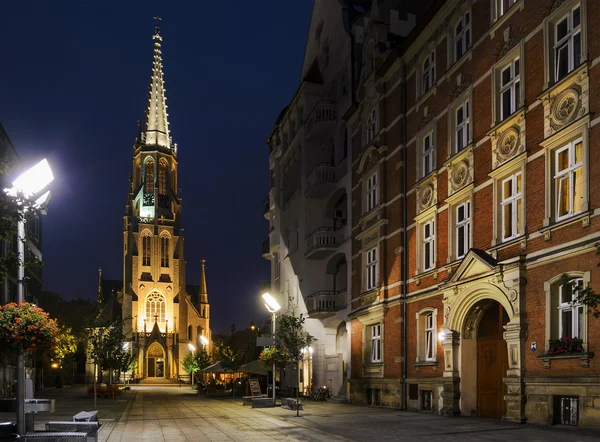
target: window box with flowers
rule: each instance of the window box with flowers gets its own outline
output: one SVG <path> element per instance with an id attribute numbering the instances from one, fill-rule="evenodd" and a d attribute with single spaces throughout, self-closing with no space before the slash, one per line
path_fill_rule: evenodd
<path id="1" fill-rule="evenodd" d="M 583 368 L 589 368 L 589 361 L 595 354 L 584 350 L 583 340 L 576 337 L 571 338 L 567 336 L 563 336 L 561 339 L 549 340 L 548 343 L 548 350 L 546 354 L 538 356 L 543 362 L 545 368 L 551 368 L 551 361 L 558 359 L 579 359 Z"/>

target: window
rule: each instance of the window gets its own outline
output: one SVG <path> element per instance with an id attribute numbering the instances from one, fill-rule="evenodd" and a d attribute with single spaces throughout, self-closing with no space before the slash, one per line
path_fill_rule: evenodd
<path id="1" fill-rule="evenodd" d="M 522 174 L 519 172 L 503 180 L 502 179 L 501 200 L 502 240 L 508 240 L 516 237 L 522 234 Z"/>
<path id="2" fill-rule="evenodd" d="M 368 178 L 367 183 L 367 190 L 366 188 L 367 196 L 367 212 L 373 209 L 377 204 L 377 173 L 374 173 Z"/>
<path id="3" fill-rule="evenodd" d="M 471 31 L 470 12 L 465 12 L 456 25 L 454 29 L 455 57 L 455 61 L 458 61 L 466 52 L 469 48 L 471 44 Z"/>
<path id="4" fill-rule="evenodd" d="M 514 113 L 520 106 L 520 62 L 519 58 L 516 58 L 508 65 L 501 70 L 500 77 L 500 112 L 501 120 L 505 119 Z"/>
<path id="5" fill-rule="evenodd" d="M 581 45 L 581 21 L 580 6 L 578 5 L 561 18 L 554 23 L 554 43 L 555 73 L 556 81 L 560 81 L 564 77 L 573 70 L 580 65 L 582 52 Z"/>
<path id="6" fill-rule="evenodd" d="M 433 132 L 429 132 L 423 139 L 423 164 L 422 168 L 423 176 L 424 177 L 428 175 L 433 171 L 434 167 L 434 153 Z"/>
<path id="7" fill-rule="evenodd" d="M 466 201 L 456 206 L 456 225 L 455 229 L 456 233 L 456 259 L 461 258 L 465 256 L 470 247 L 470 201 Z"/>
<path id="8" fill-rule="evenodd" d="M 503 15 L 515 4 L 517 0 L 496 0 L 497 16 L 497 17 L 501 17 Z"/>
<path id="9" fill-rule="evenodd" d="M 374 108 L 369 115 L 367 119 L 366 136 L 366 143 L 370 142 L 374 139 L 377 134 L 379 130 L 378 125 L 378 117 L 377 108 Z"/>
<path id="10" fill-rule="evenodd" d="M 435 50 L 433 50 L 425 59 L 423 63 L 422 72 L 422 93 L 425 93 L 432 87 L 436 80 L 435 75 Z"/>
<path id="11" fill-rule="evenodd" d="M 151 235 L 147 234 L 142 236 L 142 265 L 145 266 L 150 266 L 151 264 L 151 239 L 152 241 Z"/>
<path id="12" fill-rule="evenodd" d="M 579 302 L 578 298 L 579 290 L 583 288 L 583 278 L 575 278 L 559 286 L 558 313 L 558 335 L 553 337 L 553 339 L 560 339 L 563 337 L 583 339 L 583 318 L 584 306 Z"/>
<path id="13" fill-rule="evenodd" d="M 367 252 L 366 273 L 366 289 L 369 290 L 376 288 L 377 284 L 378 271 L 377 260 L 377 248 L 373 248 Z"/>
<path id="14" fill-rule="evenodd" d="M 567 218 L 582 211 L 583 207 L 584 192 L 583 185 L 583 158 L 582 139 L 578 139 L 555 151 L 554 183 L 555 189 L 555 199 L 556 207 L 555 216 L 557 221 Z"/>
<path id="15" fill-rule="evenodd" d="M 145 178 L 144 182 L 145 186 L 144 192 L 147 193 L 154 193 L 154 163 L 151 159 L 146 162 L 145 174 Z"/>
<path id="16" fill-rule="evenodd" d="M 433 313 L 428 313 L 425 317 L 425 361 L 433 361 L 435 358 L 434 346 L 435 344 L 435 331 L 434 318 Z"/>
<path id="17" fill-rule="evenodd" d="M 165 322 L 165 302 L 164 297 L 160 294 L 156 292 L 149 294 L 146 300 L 146 320 L 152 323 L 157 322 L 161 323 Z"/>
<path id="18" fill-rule="evenodd" d="M 371 325 L 371 362 L 381 362 L 381 324 Z"/>
<path id="19" fill-rule="evenodd" d="M 460 105 L 455 111 L 455 152 L 458 152 L 465 148 L 469 143 L 470 136 L 469 131 L 469 101 L 467 100 Z"/>
<path id="20" fill-rule="evenodd" d="M 422 232 L 423 242 L 423 267 L 424 271 L 426 271 L 435 268 L 435 229 L 434 220 L 429 220 L 422 225 L 423 233 Z"/>
<path id="21" fill-rule="evenodd" d="M 169 267 L 169 237 L 167 236 L 162 236 L 161 239 L 161 267 Z"/>
<path id="22" fill-rule="evenodd" d="M 167 167 L 165 162 L 161 161 L 159 164 L 159 194 L 162 195 L 166 195 L 167 193 Z"/>

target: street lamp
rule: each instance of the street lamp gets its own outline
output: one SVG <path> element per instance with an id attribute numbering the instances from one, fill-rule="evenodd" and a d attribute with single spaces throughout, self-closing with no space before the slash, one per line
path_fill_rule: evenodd
<path id="1" fill-rule="evenodd" d="M 272 328 L 271 333 L 274 345 L 275 332 L 276 314 L 281 308 L 278 302 L 268 293 L 264 293 L 262 296 L 265 303 L 265 306 L 270 313 L 272 313 Z M 273 404 L 275 407 L 276 401 L 276 365 L 274 361 L 273 366 Z"/>
<path id="2" fill-rule="evenodd" d="M 195 346 L 190 343 L 188 343 L 188 347 L 191 353 L 194 353 L 196 351 Z M 194 382 L 193 373 L 193 372 L 190 372 L 191 380 L 191 384 L 193 389 Z"/>
<path id="3" fill-rule="evenodd" d="M 12 188 L 3 189 L 8 195 L 14 197 L 20 206 L 17 230 L 17 252 L 19 263 L 17 277 L 18 281 L 17 304 L 24 304 L 24 299 L 25 255 L 24 251 L 25 233 L 25 214 L 26 210 L 25 203 L 30 202 L 34 209 L 44 210 L 50 198 L 50 192 L 41 193 L 54 179 L 51 169 L 45 158 L 34 166 L 22 173 L 12 184 Z M 26 432 L 25 421 L 25 379 L 24 356 L 21 351 L 18 356 L 17 379 L 17 433 L 23 436 Z"/>
<path id="4" fill-rule="evenodd" d="M 209 342 L 207 338 L 205 336 L 201 335 L 200 338 L 200 340 L 203 346 L 205 347 L 207 346 Z"/>

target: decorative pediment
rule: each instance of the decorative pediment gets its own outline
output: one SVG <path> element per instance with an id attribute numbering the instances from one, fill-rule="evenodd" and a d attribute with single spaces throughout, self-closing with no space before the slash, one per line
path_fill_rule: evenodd
<path id="1" fill-rule="evenodd" d="M 360 174 L 369 169 L 377 164 L 381 157 L 381 153 L 385 152 L 387 150 L 387 146 L 379 145 L 372 143 L 367 147 L 366 147 L 361 155 L 357 173 Z"/>
<path id="2" fill-rule="evenodd" d="M 481 275 L 484 275 L 495 270 L 497 263 L 495 259 L 485 252 L 477 249 L 471 249 L 463 259 L 461 263 L 450 279 L 449 283 L 456 283 L 463 280 L 468 280 Z"/>
<path id="3" fill-rule="evenodd" d="M 449 102 L 451 103 L 459 97 L 463 93 L 472 85 L 472 76 L 469 72 L 464 74 L 460 74 L 460 77 L 457 77 L 458 80 L 456 85 L 452 88 L 449 94 Z"/>

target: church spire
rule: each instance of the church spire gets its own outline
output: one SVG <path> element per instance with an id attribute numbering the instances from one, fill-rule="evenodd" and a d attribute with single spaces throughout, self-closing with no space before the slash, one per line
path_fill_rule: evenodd
<path id="1" fill-rule="evenodd" d="M 163 70 L 161 46 L 162 38 L 159 25 L 160 18 L 155 16 L 156 22 L 155 32 L 153 36 L 154 44 L 154 51 L 153 62 L 146 114 L 145 144 L 151 146 L 159 146 L 167 148 L 171 148 L 171 144 L 167 118 L 167 109 L 163 77 Z"/>
<path id="2" fill-rule="evenodd" d="M 208 299 L 206 283 L 205 266 L 206 260 L 202 258 L 201 263 L 200 288 L 200 303 L 208 303 Z"/>

